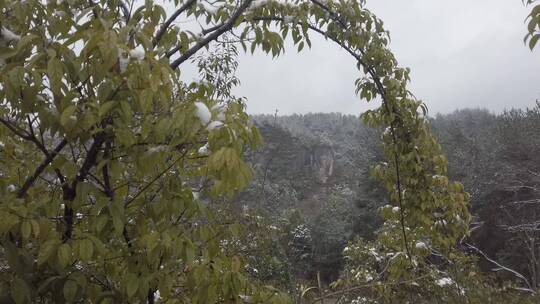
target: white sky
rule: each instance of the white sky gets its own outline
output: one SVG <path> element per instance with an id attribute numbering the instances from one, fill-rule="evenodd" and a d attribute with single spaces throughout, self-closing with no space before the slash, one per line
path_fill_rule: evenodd
<path id="1" fill-rule="evenodd" d="M 392 37 L 391 47 L 401 65 L 412 68 L 412 81 L 410 88 L 417 97 L 425 101 L 433 114 L 437 112 L 447 113 L 463 107 L 479 107 L 498 112 L 505 108 L 533 106 L 536 98 L 540 98 L 540 49 L 532 53 L 522 42 L 526 30 L 524 20 L 529 10 L 518 0 L 454 0 L 450 1 L 434 0 L 368 0 L 368 5 L 384 22 Z M 282 57 L 273 60 L 261 53 L 250 55 L 241 55 L 238 75 L 243 84 L 235 92 L 248 98 L 248 113 L 274 113 L 276 109 L 282 114 L 317 112 L 338 112 L 358 114 L 369 106 L 354 95 L 354 81 L 359 75 L 352 58 L 346 53 L 330 43 L 316 37 L 313 33 L 313 50 L 305 50 L 299 54 L 291 46 Z"/>

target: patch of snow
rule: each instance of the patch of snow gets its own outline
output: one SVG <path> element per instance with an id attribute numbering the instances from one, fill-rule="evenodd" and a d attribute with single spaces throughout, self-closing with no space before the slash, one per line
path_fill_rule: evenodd
<path id="1" fill-rule="evenodd" d="M 253 10 L 264 6 L 270 1 L 266 0 L 256 0 L 252 2 L 249 8 L 251 10 Z"/>
<path id="2" fill-rule="evenodd" d="M 373 248 L 369 248 L 369 250 L 368 250 L 371 255 L 373 255 L 376 261 L 380 261 L 382 259 L 379 255 L 375 248 L 371 247 Z"/>
<path id="3" fill-rule="evenodd" d="M 166 151 L 169 148 L 165 145 L 158 145 L 160 146 L 155 146 L 148 149 L 148 152 L 152 154 L 153 153 L 157 153 Z"/>
<path id="4" fill-rule="evenodd" d="M 6 42 L 19 41 L 21 37 L 18 35 L 17 35 L 8 29 L 4 27 L 2 27 L 0 31 L 0 39 L 2 39 L 6 41 Z"/>
<path id="5" fill-rule="evenodd" d="M 417 242 L 415 246 L 416 249 L 427 249 L 427 245 L 423 242 Z"/>
<path id="6" fill-rule="evenodd" d="M 211 131 L 212 130 L 217 129 L 223 126 L 224 124 L 220 121 L 212 121 L 212 123 L 211 121 L 209 125 L 208 123 L 207 130 Z"/>
<path id="7" fill-rule="evenodd" d="M 204 155 L 208 154 L 209 146 L 208 148 L 208 143 L 198 149 L 198 154 Z"/>
<path id="8" fill-rule="evenodd" d="M 221 121 L 225 121 L 225 113 L 227 109 L 227 104 L 223 103 L 219 103 L 215 105 L 211 108 L 212 113 L 213 112 L 217 112 L 216 119 Z"/>
<path id="9" fill-rule="evenodd" d="M 442 278 L 438 280 L 437 280 L 436 284 L 439 286 L 443 287 L 446 286 L 453 284 L 453 283 L 452 279 L 448 278 Z"/>
<path id="10" fill-rule="evenodd" d="M 131 50 L 130 50 L 129 54 L 131 58 L 133 58 L 137 60 L 143 60 L 145 56 L 145 51 L 141 44 L 135 48 Z"/>
<path id="11" fill-rule="evenodd" d="M 53 16 L 58 18 L 62 18 L 62 17 L 66 16 L 66 12 L 64 11 L 60 11 L 56 10 L 53 12 Z"/>
<path id="12" fill-rule="evenodd" d="M 227 104 L 223 103 L 219 103 L 211 107 L 211 110 L 214 111 L 225 111 L 227 108 Z"/>
<path id="13" fill-rule="evenodd" d="M 443 219 L 444 220 L 438 220 L 435 222 L 435 226 L 439 227 L 444 226 L 448 225 L 447 224 L 447 221 Z"/>
<path id="14" fill-rule="evenodd" d="M 124 73 L 127 69 L 128 65 L 131 59 L 120 51 L 118 57 L 119 68 L 121 73 Z"/>
<path id="15" fill-rule="evenodd" d="M 294 20 L 295 19 L 291 16 L 288 15 L 283 17 L 283 22 L 286 23 L 292 23 Z"/>
<path id="16" fill-rule="evenodd" d="M 201 4 L 206 12 L 210 14 L 211 15 L 213 15 L 217 13 L 221 7 L 217 6 L 214 6 L 203 2 Z"/>
<path id="17" fill-rule="evenodd" d="M 217 120 L 224 121 L 225 119 L 225 113 L 223 112 L 219 112 L 216 117 Z"/>
<path id="18" fill-rule="evenodd" d="M 204 103 L 200 102 L 195 102 L 196 110 L 196 116 L 198 117 L 202 124 L 206 126 L 210 121 L 211 117 L 211 114 L 208 108 Z"/>
<path id="19" fill-rule="evenodd" d="M 380 209 L 378 210 L 382 210 L 391 208 L 393 207 L 389 204 L 387 204 L 378 208 Z"/>

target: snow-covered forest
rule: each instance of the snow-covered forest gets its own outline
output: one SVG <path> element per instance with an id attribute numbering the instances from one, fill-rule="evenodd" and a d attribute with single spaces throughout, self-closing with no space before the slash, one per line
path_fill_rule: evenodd
<path id="1" fill-rule="evenodd" d="M 344 256 L 356 238 L 372 239 L 381 224 L 378 213 L 390 203 L 383 190 L 369 174 L 370 164 L 382 161 L 377 144 L 382 132 L 366 127 L 358 117 L 333 113 L 285 116 L 259 115 L 253 117 L 265 140 L 260 149 L 246 156 L 257 172 L 247 189 L 234 199 L 234 204 L 241 214 L 260 217 L 262 225 L 273 228 L 274 243 L 280 248 L 269 252 L 276 258 L 252 256 L 249 264 L 255 275 L 293 289 L 300 284 L 316 285 L 318 272 L 325 287 L 345 274 L 348 261 Z M 540 138 L 535 134 L 540 126 L 540 105 L 530 109 L 516 109 L 497 114 L 478 109 L 467 109 L 444 115 L 437 115 L 429 120 L 449 160 L 449 177 L 462 182 L 471 195 L 471 208 L 473 215 L 470 236 L 460 241 L 462 246 L 475 246 L 469 251 L 479 258 L 480 270 L 489 273 L 498 268 L 494 274 L 498 279 L 516 283 L 516 288 L 538 288 L 537 259 L 535 253 L 539 248 L 535 207 L 540 199 Z M 441 285 L 449 285 L 442 277 Z M 517 271 L 523 278 L 511 271 Z M 510 269 L 505 271 L 501 265 Z"/>

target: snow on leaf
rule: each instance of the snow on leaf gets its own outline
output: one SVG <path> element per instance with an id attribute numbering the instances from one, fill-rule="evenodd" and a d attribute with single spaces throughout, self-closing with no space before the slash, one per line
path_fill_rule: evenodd
<path id="1" fill-rule="evenodd" d="M 283 18 L 283 22 L 286 23 L 292 23 L 294 20 L 295 19 L 291 16 L 284 16 Z"/>
<path id="2" fill-rule="evenodd" d="M 253 1 L 249 8 L 251 10 L 253 10 L 264 6 L 270 1 L 266 0 L 257 0 Z"/>
<path id="3" fill-rule="evenodd" d="M 211 114 L 208 108 L 204 103 L 200 102 L 195 102 L 196 110 L 195 114 L 203 125 L 207 125 L 210 121 L 211 117 Z"/>
<path id="4" fill-rule="evenodd" d="M 148 153 L 150 154 L 162 152 L 166 151 L 169 148 L 165 145 L 158 145 L 160 146 L 155 146 L 148 149 Z"/>
<path id="5" fill-rule="evenodd" d="M 131 50 L 130 50 L 129 54 L 131 58 L 138 60 L 143 60 L 145 56 L 145 51 L 141 44 L 135 48 Z"/>
<path id="6" fill-rule="evenodd" d="M 62 17 L 66 16 L 66 12 L 64 11 L 55 10 L 53 13 L 53 16 L 58 18 L 62 18 Z"/>
<path id="7" fill-rule="evenodd" d="M 212 121 L 212 123 L 211 121 L 209 125 L 208 123 L 207 130 L 211 131 L 212 130 L 217 129 L 223 126 L 224 124 L 220 121 Z"/>
<path id="8" fill-rule="evenodd" d="M 217 13 L 221 7 L 219 6 L 215 6 L 205 3 L 201 3 L 205 11 L 211 15 L 213 15 Z"/>
<path id="9" fill-rule="evenodd" d="M 9 42 L 15 41 L 19 41 L 21 37 L 20 36 L 13 33 L 13 32 L 8 29 L 4 27 L 2 27 L 2 29 L 0 31 L 0 39 Z"/>
<path id="10" fill-rule="evenodd" d="M 448 278 L 442 278 L 438 280 L 437 280 L 436 284 L 439 286 L 443 287 L 446 286 L 453 284 L 453 283 L 452 279 Z"/>
<path id="11" fill-rule="evenodd" d="M 418 242 L 415 244 L 415 248 L 418 249 L 427 249 L 427 245 L 423 242 Z"/>
<path id="12" fill-rule="evenodd" d="M 198 154 L 204 155 L 208 154 L 209 149 L 208 144 L 205 144 L 205 145 L 199 148 L 198 150 Z"/>
<path id="13" fill-rule="evenodd" d="M 120 72 L 122 73 L 126 71 L 129 63 L 130 62 L 130 58 L 127 56 L 126 56 L 120 52 L 118 56 L 118 60 Z"/>

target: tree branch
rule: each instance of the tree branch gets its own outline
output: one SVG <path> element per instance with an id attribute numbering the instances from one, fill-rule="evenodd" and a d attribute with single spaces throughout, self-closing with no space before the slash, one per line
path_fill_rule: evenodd
<path id="1" fill-rule="evenodd" d="M 133 196 L 125 202 L 125 207 L 126 207 L 130 204 L 149 188 L 151 186 L 166 173 L 179 161 L 186 155 L 187 151 L 182 154 L 182 155 L 175 160 L 166 168 L 156 176 L 150 181 Z"/>
<path id="2" fill-rule="evenodd" d="M 486 254 L 478 248 L 470 244 L 466 243 L 465 244 L 466 246 L 479 254 L 483 257 L 488 261 L 494 264 L 498 268 L 494 268 L 493 271 L 498 271 L 503 270 L 511 273 L 516 277 L 524 281 L 528 288 L 520 289 L 530 292 L 534 294 L 536 293 L 532 287 L 529 281 L 525 276 L 518 272 L 512 269 L 502 265 L 496 261 L 492 259 Z"/>
<path id="3" fill-rule="evenodd" d="M 33 184 L 36 180 L 43 172 L 47 167 L 61 151 L 67 144 L 67 140 L 64 140 L 57 145 L 51 153 L 47 153 L 45 160 L 37 167 L 32 176 L 28 178 L 20 189 L 17 193 L 17 197 L 22 198 Z"/>
<path id="4" fill-rule="evenodd" d="M 77 184 L 85 179 L 92 167 L 95 166 L 100 148 L 105 140 L 105 133 L 99 133 L 94 137 L 94 141 L 91 146 L 84 162 L 71 184 L 70 186 L 65 185 L 63 188 L 64 210 L 64 214 L 63 219 L 65 226 L 62 238 L 64 242 L 71 239 L 73 228 L 73 218 L 74 212 L 70 205 L 71 202 L 75 199 L 76 195 Z"/>
<path id="5" fill-rule="evenodd" d="M 190 8 L 195 2 L 196 4 L 196 0 L 189 0 L 185 3 L 168 18 L 162 25 L 156 34 L 156 35 L 153 41 L 153 47 L 156 47 L 162 37 L 166 32 L 169 27 L 176 18 L 186 10 Z"/>
<path id="6" fill-rule="evenodd" d="M 170 67 L 174 70 L 178 68 L 181 64 L 193 56 L 199 50 L 207 45 L 212 41 L 216 39 L 221 35 L 232 28 L 237 20 L 243 13 L 251 4 L 255 0 L 247 0 L 242 3 L 228 21 L 224 23 L 210 35 L 206 37 L 195 45 L 189 49 L 177 59 L 171 63 Z"/>

